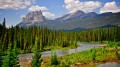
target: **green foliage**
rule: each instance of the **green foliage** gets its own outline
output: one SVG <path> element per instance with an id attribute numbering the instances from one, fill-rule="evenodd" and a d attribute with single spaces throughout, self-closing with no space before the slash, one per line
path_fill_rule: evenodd
<path id="1" fill-rule="evenodd" d="M 115 50 L 116 58 L 117 59 L 119 60 L 120 58 L 120 54 L 118 52 L 118 48 L 119 47 L 115 46 Z"/>
<path id="2" fill-rule="evenodd" d="M 2 59 L 3 61 L 2 55 L 3 53 L 1 47 L 0 48 L 0 67 L 2 66 Z"/>
<path id="3" fill-rule="evenodd" d="M 44 47 L 49 46 L 58 46 L 63 47 L 67 48 L 65 47 L 71 47 L 72 45 L 72 49 L 73 48 L 77 47 L 77 43 L 78 41 L 83 42 L 99 42 L 103 43 L 105 41 L 112 42 L 116 42 L 120 41 L 120 26 L 105 28 L 94 29 L 90 30 L 74 31 L 68 32 L 64 31 L 60 31 L 50 30 L 45 27 L 45 28 L 36 27 L 36 26 L 34 27 L 24 28 L 17 26 L 8 28 L 7 29 L 5 24 L 6 22 L 4 18 L 3 23 L 4 24 L 0 24 L 0 39 L 2 46 L 3 51 L 6 51 L 8 46 L 11 42 L 13 45 L 15 41 L 19 50 L 19 53 L 23 53 L 34 52 L 33 47 L 35 47 L 35 38 L 38 37 L 39 41 L 38 39 L 38 44 L 40 44 L 40 48 L 43 52 Z"/>
<path id="4" fill-rule="evenodd" d="M 41 57 L 41 52 L 40 47 L 38 43 L 38 38 L 36 38 L 35 47 L 34 56 L 32 57 L 31 66 L 34 67 L 41 67 L 42 60 Z"/>
<path id="5" fill-rule="evenodd" d="M 36 27 L 24 28 L 18 26 L 7 28 L 6 27 L 5 22 L 6 24 L 6 20 L 4 19 L 2 24 L 0 24 L 0 39 L 2 47 L 0 46 L 3 51 L 6 51 L 9 45 L 9 48 L 7 54 L 4 58 L 4 65 L 2 66 L 6 67 L 4 66 L 10 67 L 8 66 L 18 64 L 18 59 L 14 60 L 14 58 L 17 58 L 17 48 L 14 48 L 14 50 L 10 47 L 10 43 L 14 44 L 11 46 L 15 46 L 18 47 L 19 51 L 19 53 L 23 53 L 34 52 L 34 54 L 32 62 L 33 67 L 39 67 L 42 61 L 41 56 L 41 50 L 42 52 L 44 48 L 46 50 L 50 49 L 50 50 L 54 48 L 53 46 L 61 46 L 56 48 L 61 48 L 66 47 L 64 48 L 70 47 L 74 48 L 77 47 L 77 43 L 78 41 L 83 42 L 99 42 L 103 43 L 104 41 L 108 41 L 110 44 L 111 42 L 110 47 L 116 46 L 120 46 L 120 30 L 120 26 L 113 27 L 107 28 L 102 28 L 89 30 L 77 31 L 68 32 L 60 31 L 50 30 L 45 27 L 45 28 Z M 104 54 L 107 52 L 106 48 L 103 48 L 99 50 L 101 51 L 97 51 L 96 49 L 93 49 L 90 51 L 81 52 L 81 54 L 78 54 L 77 58 L 75 58 L 73 54 L 72 57 L 67 57 L 69 58 L 71 63 L 79 61 L 85 62 L 90 61 L 97 61 L 101 60 L 101 56 L 98 55 L 103 55 L 102 58 L 103 58 L 108 54 Z M 58 62 L 56 54 L 52 54 L 54 55 L 51 58 L 51 62 L 53 62 L 52 64 L 58 65 Z M 117 51 L 118 49 L 115 51 L 116 57 L 119 57 L 119 52 Z M 76 60 L 71 60 L 72 59 L 71 58 L 75 59 Z M 35 50 L 33 50 L 34 48 L 35 46 Z M 16 42 L 16 44 L 13 43 Z M 87 55 L 87 56 L 84 55 L 88 54 Z M 45 48 L 48 47 L 50 48 Z M 12 62 L 11 60 L 12 58 Z M 115 43 L 116 42 L 118 43 Z M 69 66 L 69 63 L 68 64 Z"/>
<path id="6" fill-rule="evenodd" d="M 72 64 L 71 61 L 67 60 L 69 61 L 62 63 L 62 66 L 65 67 L 70 67 L 70 64 Z"/>
<path id="7" fill-rule="evenodd" d="M 95 62 L 96 60 L 96 51 L 95 46 L 92 50 L 92 61 Z"/>
<path id="8" fill-rule="evenodd" d="M 18 52 L 17 45 L 15 43 L 13 50 L 11 51 L 15 52 L 13 54 L 14 59 L 13 60 L 15 65 L 13 66 L 16 67 L 20 67 L 19 62 Z"/>
<path id="9" fill-rule="evenodd" d="M 57 52 L 53 51 L 52 51 L 51 55 L 52 53 L 51 60 L 51 65 L 58 65 L 59 64 L 56 53 Z"/>
<path id="10" fill-rule="evenodd" d="M 20 67 L 18 60 L 18 59 L 16 44 L 13 49 L 11 43 L 8 47 L 8 50 L 6 51 L 8 51 L 6 56 L 4 58 L 3 62 L 2 67 Z"/>
<path id="11" fill-rule="evenodd" d="M 111 47 L 113 47 L 120 46 L 120 42 L 112 42 L 108 45 Z"/>
<path id="12" fill-rule="evenodd" d="M 114 47 L 115 46 L 110 47 L 109 46 L 105 47 L 97 48 L 94 47 L 93 49 L 84 51 L 83 52 L 79 52 L 72 54 L 64 56 L 64 59 L 63 57 L 61 61 L 66 61 L 64 63 L 60 63 L 64 65 L 67 64 L 69 65 L 66 66 L 72 65 L 70 64 L 81 63 L 85 63 L 98 62 L 102 62 L 111 61 L 111 59 L 116 60 L 116 59 L 119 60 L 120 58 L 120 53 L 119 55 L 120 49 L 119 51 L 120 47 L 119 49 L 118 46 Z M 73 62 L 69 64 L 68 63 L 70 62 Z M 114 45 L 113 43 L 112 45 Z"/>

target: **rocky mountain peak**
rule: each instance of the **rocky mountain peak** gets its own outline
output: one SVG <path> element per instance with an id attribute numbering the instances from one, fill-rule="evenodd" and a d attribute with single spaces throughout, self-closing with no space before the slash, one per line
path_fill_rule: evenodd
<path id="1" fill-rule="evenodd" d="M 66 20 L 76 17 L 85 15 L 86 14 L 82 11 L 80 10 L 77 10 L 77 11 L 69 14 L 63 19 Z"/>
<path id="2" fill-rule="evenodd" d="M 78 10 L 72 14 L 80 15 L 84 15 L 86 13 L 82 12 L 84 11 Z"/>
<path id="3" fill-rule="evenodd" d="M 44 16 L 42 15 L 42 11 L 40 10 L 41 11 L 36 11 L 28 13 L 25 17 L 24 16 L 22 22 L 27 23 L 27 22 L 32 23 L 38 22 L 42 22 L 46 20 Z"/>

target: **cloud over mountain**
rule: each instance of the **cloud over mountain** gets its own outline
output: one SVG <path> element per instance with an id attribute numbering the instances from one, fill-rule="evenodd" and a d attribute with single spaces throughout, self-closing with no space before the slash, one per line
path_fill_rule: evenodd
<path id="1" fill-rule="evenodd" d="M 35 2 L 35 0 L 23 0 L 25 1 L 21 0 L 0 0 L 0 9 L 13 9 L 14 10 L 23 9 Z"/>
<path id="2" fill-rule="evenodd" d="M 42 13 L 44 17 L 45 16 L 47 18 L 54 17 L 56 15 L 50 12 L 44 12 Z"/>
<path id="3" fill-rule="evenodd" d="M 48 8 L 44 6 L 40 6 L 36 5 L 35 7 L 34 5 L 32 6 L 27 10 L 31 12 L 38 11 L 40 11 L 41 9 L 43 16 L 45 16 L 47 18 L 54 17 L 55 15 L 55 14 L 48 11 L 49 9 Z"/>
<path id="4" fill-rule="evenodd" d="M 100 10 L 100 13 L 110 12 L 117 13 L 115 12 L 120 12 L 120 7 L 118 6 L 117 5 L 115 1 L 111 2 L 107 2 Z"/>
<path id="5" fill-rule="evenodd" d="M 82 2 L 78 0 L 64 0 L 65 5 L 63 6 L 68 10 L 70 11 L 68 12 L 74 12 L 78 10 L 81 10 L 85 12 L 91 12 L 95 10 L 96 9 L 101 7 L 101 2 L 97 1 L 90 1 Z"/>
<path id="6" fill-rule="evenodd" d="M 41 10 L 42 11 L 47 10 L 49 9 L 44 6 L 41 6 L 43 7 L 36 5 L 35 7 L 34 5 L 32 6 L 27 10 L 31 12 L 36 11 L 40 11 Z"/>

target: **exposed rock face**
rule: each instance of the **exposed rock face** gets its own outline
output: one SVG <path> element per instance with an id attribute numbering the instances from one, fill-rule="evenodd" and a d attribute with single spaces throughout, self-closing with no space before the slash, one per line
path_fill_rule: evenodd
<path id="1" fill-rule="evenodd" d="M 23 18 L 22 22 L 27 23 L 33 23 L 38 22 L 42 22 L 46 20 L 44 16 L 43 16 L 41 11 L 33 11 L 35 12 L 31 12 L 26 15 L 26 17 L 23 17 Z"/>
<path id="2" fill-rule="evenodd" d="M 82 12 L 84 11 L 77 10 L 76 12 L 70 13 L 65 15 L 61 17 L 56 19 L 56 20 L 61 21 L 68 20 L 66 21 L 70 20 L 69 21 L 73 20 L 77 20 L 87 18 L 91 18 L 96 16 L 99 15 L 94 12 L 86 13 Z"/>
<path id="3" fill-rule="evenodd" d="M 65 20 L 70 19 L 77 17 L 80 17 L 85 15 L 86 14 L 82 11 L 78 10 L 76 12 L 72 13 L 71 12 L 69 16 L 65 18 Z"/>
<path id="4" fill-rule="evenodd" d="M 76 17 L 85 15 L 86 14 L 82 11 L 78 10 L 78 11 L 71 13 L 65 15 L 61 17 L 56 19 L 57 20 L 68 20 L 72 19 Z"/>

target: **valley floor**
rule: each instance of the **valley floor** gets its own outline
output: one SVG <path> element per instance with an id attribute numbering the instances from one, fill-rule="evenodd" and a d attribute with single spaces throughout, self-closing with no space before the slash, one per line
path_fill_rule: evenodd
<path id="1" fill-rule="evenodd" d="M 99 64 L 109 62 L 115 62 L 120 63 L 120 46 L 119 48 L 120 43 L 110 43 L 110 44 L 106 46 L 106 44 L 98 45 L 96 45 L 102 48 L 93 48 L 89 50 L 81 51 L 83 52 L 78 52 L 71 54 L 63 56 L 58 56 L 57 61 L 58 59 L 59 63 L 58 65 L 51 65 L 51 57 L 43 58 L 42 57 L 43 61 L 41 65 L 43 67 L 57 67 L 55 66 L 60 67 L 70 67 L 68 66 L 73 67 L 78 67 L 82 66 L 83 67 L 83 66 L 87 67 L 85 66 L 89 65 L 93 67 L 95 67 L 96 64 Z M 21 60 L 20 63 L 22 66 L 23 67 L 30 67 L 30 65 L 31 59 L 27 58 L 29 59 Z"/>

